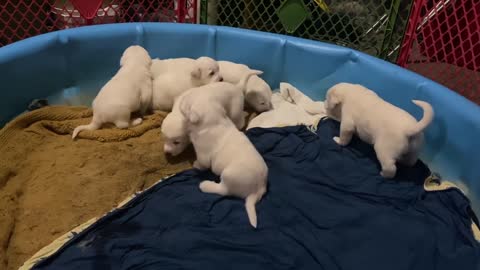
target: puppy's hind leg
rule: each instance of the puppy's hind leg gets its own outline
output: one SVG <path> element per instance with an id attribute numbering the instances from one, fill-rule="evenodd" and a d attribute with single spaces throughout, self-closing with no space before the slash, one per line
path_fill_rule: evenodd
<path id="1" fill-rule="evenodd" d="M 353 135 L 355 128 L 353 123 L 351 120 L 347 119 L 343 120 L 343 118 L 340 125 L 340 135 L 333 138 L 334 141 L 338 144 L 342 146 L 345 146 L 349 144 L 353 136 Z"/>
<path id="2" fill-rule="evenodd" d="M 403 165 L 410 166 L 414 166 L 418 160 L 418 153 L 413 151 L 411 151 L 402 156 L 402 157 L 400 161 Z"/>
<path id="3" fill-rule="evenodd" d="M 114 122 L 115 126 L 120 129 L 125 129 L 129 127 L 130 125 L 129 121 L 119 120 L 118 120 Z"/>
<path id="4" fill-rule="evenodd" d="M 403 164 L 409 166 L 414 166 L 418 160 L 419 153 L 423 144 L 424 139 L 423 134 L 419 134 L 419 135 L 409 139 L 409 146 L 407 152 L 403 154 L 402 158 L 399 161 Z"/>
<path id="5" fill-rule="evenodd" d="M 217 194 L 223 196 L 227 196 L 228 194 L 228 190 L 226 186 L 223 182 L 217 183 L 213 181 L 207 180 L 203 181 L 202 181 L 199 186 L 200 190 L 205 193 Z"/>
<path id="6" fill-rule="evenodd" d="M 130 119 L 131 112 L 127 109 L 129 108 L 124 108 L 123 106 L 121 107 L 116 107 L 116 111 L 115 109 L 112 113 L 116 113 L 110 118 L 116 119 L 113 122 L 117 128 L 121 129 L 125 129 L 129 127 L 131 122 Z"/>
<path id="7" fill-rule="evenodd" d="M 377 157 L 382 167 L 381 176 L 385 178 L 392 178 L 395 176 L 397 168 L 396 167 L 394 156 L 389 149 L 389 144 L 387 143 L 385 144 L 381 142 L 375 144 L 374 147 Z"/>
<path id="8" fill-rule="evenodd" d="M 143 119 L 141 118 L 137 118 L 135 119 L 130 122 L 130 126 L 136 126 L 142 123 L 143 121 Z"/>

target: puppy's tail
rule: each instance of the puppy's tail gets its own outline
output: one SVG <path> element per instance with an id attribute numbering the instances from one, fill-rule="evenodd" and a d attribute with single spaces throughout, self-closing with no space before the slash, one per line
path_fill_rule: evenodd
<path id="1" fill-rule="evenodd" d="M 262 187 L 255 193 L 249 195 L 245 200 L 245 206 L 246 210 L 249 220 L 250 224 L 255 228 L 257 228 L 257 222 L 256 205 L 258 201 L 262 198 L 266 191 L 266 187 Z"/>
<path id="2" fill-rule="evenodd" d="M 100 128 L 101 127 L 101 123 L 93 117 L 93 118 L 90 124 L 86 125 L 82 125 L 75 128 L 72 135 L 72 139 L 76 139 L 75 138 L 78 134 L 80 132 L 84 130 L 95 130 Z"/>
<path id="3" fill-rule="evenodd" d="M 246 73 L 244 77 L 237 83 L 237 87 L 239 87 L 245 94 L 247 84 L 250 77 L 254 75 L 259 75 L 263 74 L 263 71 L 255 70 L 251 70 L 247 73 Z"/>
<path id="4" fill-rule="evenodd" d="M 428 103 L 423 101 L 417 100 L 412 100 L 412 102 L 423 109 L 423 116 L 421 120 L 417 122 L 417 124 L 411 129 L 409 133 L 409 137 L 413 136 L 421 132 L 430 124 L 433 119 L 434 115 L 434 112 L 432 106 Z"/>

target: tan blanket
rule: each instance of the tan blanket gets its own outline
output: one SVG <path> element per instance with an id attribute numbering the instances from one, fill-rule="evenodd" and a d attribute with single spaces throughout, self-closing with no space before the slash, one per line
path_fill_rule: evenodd
<path id="1" fill-rule="evenodd" d="M 191 148 L 175 160 L 167 160 L 163 152 L 163 144 L 159 128 L 166 113 L 159 113 L 147 117 L 141 125 L 127 130 L 105 129 L 94 131 L 83 131 L 74 142 L 71 138 L 71 132 L 77 125 L 89 123 L 92 114 L 91 110 L 81 107 L 54 106 L 41 109 L 21 115 L 5 126 L 0 132 L 0 269 L 16 269 L 37 251 L 76 226 L 105 213 L 134 192 L 147 188 L 161 178 L 189 168 L 194 155 Z"/>

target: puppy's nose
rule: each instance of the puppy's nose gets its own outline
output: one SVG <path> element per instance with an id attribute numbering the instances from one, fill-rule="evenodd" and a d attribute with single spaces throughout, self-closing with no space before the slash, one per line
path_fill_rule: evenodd
<path id="1" fill-rule="evenodd" d="M 220 83 L 221 82 L 223 81 L 223 77 L 220 76 L 219 79 Z"/>

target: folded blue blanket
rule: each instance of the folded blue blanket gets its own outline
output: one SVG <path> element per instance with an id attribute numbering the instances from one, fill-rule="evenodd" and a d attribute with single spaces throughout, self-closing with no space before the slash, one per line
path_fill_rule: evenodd
<path id="1" fill-rule="evenodd" d="M 332 139 L 338 132 L 338 123 L 325 119 L 319 124 L 316 134 L 301 126 L 293 127 L 249 130 L 248 136 L 265 158 L 269 168 L 269 182 L 268 193 L 257 206 L 258 218 L 258 229 L 253 229 L 249 224 L 242 200 L 201 193 L 197 186 L 202 179 L 215 177 L 209 173 L 192 170 L 186 171 L 160 183 L 134 199 L 125 206 L 109 214 L 71 240 L 55 254 L 39 262 L 33 269 L 60 269 L 65 270 L 116 269 L 281 269 L 376 270 L 425 270 L 480 269 L 480 244 L 474 239 L 471 229 L 472 213 L 468 199 L 457 189 L 427 193 L 423 187 L 424 180 L 431 174 L 428 169 L 420 160 L 413 168 L 400 167 L 394 180 L 383 179 L 379 174 L 380 168 L 372 147 L 355 138 L 348 147 L 339 147 Z"/>

